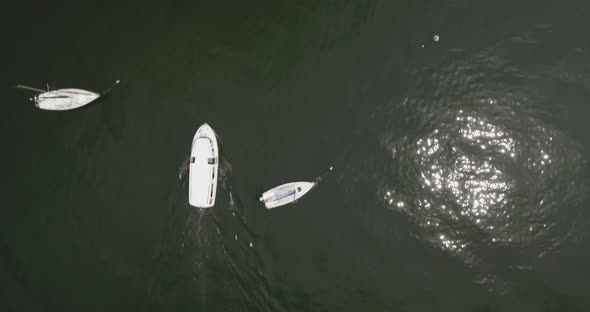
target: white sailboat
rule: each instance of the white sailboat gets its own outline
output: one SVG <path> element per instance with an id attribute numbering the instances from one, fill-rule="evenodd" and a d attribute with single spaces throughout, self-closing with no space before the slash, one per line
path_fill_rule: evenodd
<path id="1" fill-rule="evenodd" d="M 291 182 L 276 187 L 263 193 L 259 200 L 264 203 L 266 208 L 269 209 L 275 208 L 284 205 L 295 202 L 296 201 L 303 196 L 318 184 L 315 182 Z"/>
<path id="2" fill-rule="evenodd" d="M 258 200 L 263 203 L 268 210 L 274 208 L 295 202 L 317 186 L 324 176 L 334 169 L 330 167 L 329 171 L 318 177 L 312 182 L 302 181 L 296 182 L 292 182 L 280 185 L 265 192 L 262 195 Z"/>
<path id="3" fill-rule="evenodd" d="M 195 134 L 192 142 L 191 153 L 189 168 L 189 205 L 200 208 L 211 208 L 215 203 L 217 184 L 219 155 L 217 139 L 215 133 L 211 127 L 205 123 L 199 128 Z"/>
<path id="4" fill-rule="evenodd" d="M 21 85 L 17 85 L 16 88 L 17 88 L 38 92 L 40 93 L 36 95 L 31 99 L 34 101 L 36 107 L 43 110 L 60 111 L 71 110 L 79 108 L 92 102 L 108 92 L 121 81 L 117 80 L 111 87 L 100 94 L 94 92 L 81 89 L 71 88 L 51 90 L 44 90 Z"/>

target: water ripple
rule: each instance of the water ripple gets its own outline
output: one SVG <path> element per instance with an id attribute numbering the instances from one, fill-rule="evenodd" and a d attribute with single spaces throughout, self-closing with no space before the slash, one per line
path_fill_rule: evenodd
<path id="1" fill-rule="evenodd" d="M 389 103 L 378 108 L 383 130 L 380 140 L 381 150 L 388 153 L 381 158 L 387 162 L 385 174 L 375 173 L 372 179 L 377 182 L 377 196 L 385 207 L 409 217 L 422 230 L 417 235 L 446 251 L 458 256 L 477 270 L 490 265 L 486 257 L 506 249 L 518 257 L 508 256 L 503 262 L 507 266 L 480 274 L 481 281 L 496 280 L 495 274 L 508 267 L 523 268 L 531 267 L 532 259 L 544 256 L 575 235 L 576 218 L 581 214 L 581 203 L 585 197 L 583 173 L 586 163 L 576 142 L 542 118 L 536 101 L 543 98 L 543 91 L 534 88 L 534 82 L 542 73 L 523 71 L 510 65 L 506 60 L 486 52 L 462 61 L 445 60 L 440 68 L 434 67 L 412 71 L 413 85 L 407 97 L 398 104 Z M 405 135 L 399 136 L 401 126 L 389 122 L 388 118 L 398 115 L 407 115 Z M 517 80 L 526 80 L 527 86 L 515 91 L 508 84 Z"/>

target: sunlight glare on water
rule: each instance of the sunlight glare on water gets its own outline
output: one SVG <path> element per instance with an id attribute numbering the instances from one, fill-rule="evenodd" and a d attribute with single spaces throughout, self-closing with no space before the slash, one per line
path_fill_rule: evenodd
<path id="1" fill-rule="evenodd" d="M 487 255 L 497 253 L 504 247 L 527 256 L 517 259 L 504 259 L 516 267 L 527 267 L 531 259 L 545 255 L 558 247 L 575 233 L 575 217 L 582 212 L 575 206 L 584 196 L 581 171 L 585 163 L 575 143 L 566 135 L 539 118 L 533 108 L 533 97 L 523 92 L 502 92 L 503 86 L 493 83 L 482 73 L 489 67 L 495 68 L 504 62 L 501 58 L 478 56 L 467 63 L 451 64 L 439 69 L 427 69 L 438 73 L 430 74 L 437 86 L 431 107 L 423 104 L 425 99 L 408 97 L 394 108 L 381 107 L 381 110 L 395 114 L 396 110 L 415 113 L 423 128 L 418 135 L 396 136 L 384 132 L 382 142 L 384 150 L 391 154 L 384 159 L 392 159 L 390 172 L 385 171 L 384 183 L 378 186 L 378 197 L 388 209 L 402 213 L 420 228 L 418 236 L 437 247 L 458 257 L 477 271 L 483 271 L 479 280 L 497 283 L 496 272 L 489 272 Z M 397 181 L 408 181 L 414 179 L 414 188 L 398 187 Z M 419 91 L 425 77 L 417 71 L 416 87 Z M 523 76 L 517 69 L 511 69 L 504 74 Z"/>

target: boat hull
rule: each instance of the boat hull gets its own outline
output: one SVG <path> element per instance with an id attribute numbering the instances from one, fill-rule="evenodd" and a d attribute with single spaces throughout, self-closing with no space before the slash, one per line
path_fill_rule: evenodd
<path id="1" fill-rule="evenodd" d="M 100 95 L 90 91 L 79 89 L 60 89 L 46 92 L 40 94 L 35 97 L 35 104 L 39 109 L 57 111 L 62 111 L 76 109 L 88 104 L 100 97 Z"/>
<path id="2" fill-rule="evenodd" d="M 211 127 L 207 124 L 203 124 L 197 131 L 194 136 L 191 148 L 191 153 L 189 165 L 189 205 L 200 208 L 211 208 L 215 203 L 218 174 L 219 152 L 217 140 L 215 133 Z"/>
<path id="3" fill-rule="evenodd" d="M 275 208 L 281 206 L 295 202 L 302 197 L 318 184 L 314 182 L 291 182 L 276 187 L 263 193 L 259 200 L 264 203 L 266 208 L 269 209 Z"/>

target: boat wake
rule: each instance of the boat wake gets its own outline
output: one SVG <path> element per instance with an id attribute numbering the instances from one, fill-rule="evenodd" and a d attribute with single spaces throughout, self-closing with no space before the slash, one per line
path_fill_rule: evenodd
<path id="1" fill-rule="evenodd" d="M 158 263 L 158 275 L 153 288 L 153 295 L 158 298 L 161 305 L 170 307 L 183 302 L 202 307 L 204 311 L 231 310 L 239 310 L 276 311 L 277 304 L 269 306 L 269 302 L 273 302 L 269 287 L 261 270 L 261 260 L 256 250 L 256 237 L 249 227 L 246 219 L 242 213 L 243 206 L 239 196 L 233 190 L 231 184 L 231 164 L 222 158 L 219 169 L 219 189 L 214 207 L 201 209 L 189 206 L 186 193 L 187 185 L 188 158 L 181 163 L 178 173 L 179 181 L 176 188 L 172 193 L 169 204 L 170 218 L 162 239 L 162 250 Z M 185 284 L 186 291 L 178 294 L 178 288 L 171 285 Z M 207 299 L 212 297 L 232 298 L 221 302 Z"/>

